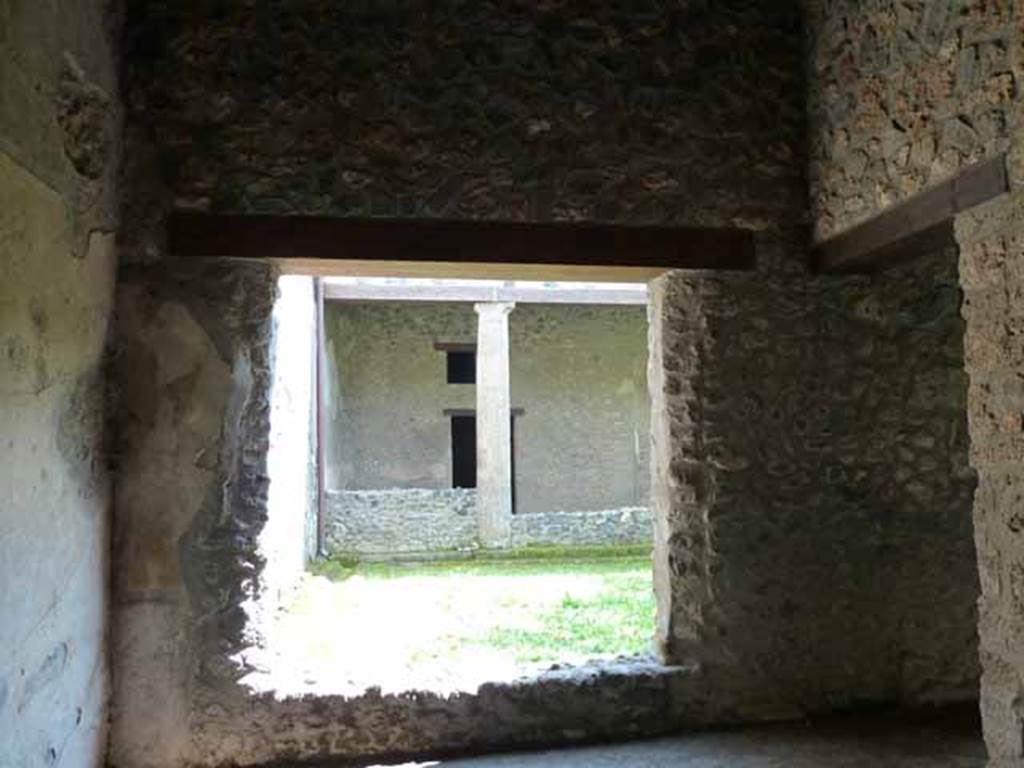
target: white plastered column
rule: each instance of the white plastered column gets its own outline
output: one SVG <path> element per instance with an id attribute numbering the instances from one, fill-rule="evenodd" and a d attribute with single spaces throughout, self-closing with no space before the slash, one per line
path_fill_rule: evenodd
<path id="1" fill-rule="evenodd" d="M 489 302 L 474 304 L 478 317 L 478 336 L 476 358 L 476 411 L 478 530 L 481 544 L 486 547 L 504 547 L 509 545 L 511 533 L 512 499 L 511 412 L 508 316 L 516 304 L 509 302 Z"/>

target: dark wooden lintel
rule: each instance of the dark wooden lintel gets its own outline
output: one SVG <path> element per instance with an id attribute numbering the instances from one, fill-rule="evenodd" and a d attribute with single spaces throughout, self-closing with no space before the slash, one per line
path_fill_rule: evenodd
<path id="1" fill-rule="evenodd" d="M 434 342 L 433 346 L 435 350 L 447 352 L 475 352 L 478 344 L 469 342 Z"/>
<path id="2" fill-rule="evenodd" d="M 1009 191 L 1009 182 L 1005 155 L 1001 154 L 964 170 L 959 174 L 816 246 L 812 252 L 812 269 L 817 272 L 838 273 L 871 272 L 882 270 L 955 243 L 953 221 L 957 214 Z"/>
<path id="3" fill-rule="evenodd" d="M 476 410 L 471 408 L 467 409 L 463 408 L 447 408 L 442 411 L 443 415 L 448 416 L 476 416 Z M 525 414 L 525 409 L 520 407 L 514 407 L 509 410 L 513 417 L 518 417 Z"/>
<path id="4" fill-rule="evenodd" d="M 358 218 L 310 216 L 225 215 L 178 211 L 170 215 L 168 238 L 170 252 L 179 258 L 226 257 L 281 260 L 401 263 L 446 263 L 647 268 L 749 270 L 756 266 L 753 231 L 731 228 L 604 225 L 584 223 L 535 223 L 459 220 Z"/>

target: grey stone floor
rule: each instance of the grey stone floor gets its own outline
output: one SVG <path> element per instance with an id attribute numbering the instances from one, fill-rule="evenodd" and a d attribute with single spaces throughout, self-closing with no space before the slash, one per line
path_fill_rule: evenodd
<path id="1" fill-rule="evenodd" d="M 836 718 L 813 725 L 799 724 L 760 727 L 690 735 L 617 745 L 451 760 L 428 761 L 402 764 L 405 768 L 630 768 L 984 768 L 985 752 L 974 716 L 967 713 L 952 719 L 947 717 L 941 722 L 901 721 L 890 718 Z"/>

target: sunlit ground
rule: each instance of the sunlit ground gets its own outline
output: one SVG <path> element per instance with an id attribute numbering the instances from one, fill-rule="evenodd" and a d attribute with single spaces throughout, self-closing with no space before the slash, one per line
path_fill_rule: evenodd
<path id="1" fill-rule="evenodd" d="M 510 680 L 554 666 L 649 652 L 654 621 L 650 555 L 629 554 L 567 561 L 563 559 L 444 562 L 409 566 L 376 564 L 347 567 L 328 561 L 306 576 L 294 596 L 276 616 L 267 632 L 267 646 L 256 661 L 260 670 L 245 681 L 254 688 L 286 694 L 309 693 L 355 695 L 373 686 L 386 693 L 425 689 L 443 693 L 476 689 L 482 682 Z"/>

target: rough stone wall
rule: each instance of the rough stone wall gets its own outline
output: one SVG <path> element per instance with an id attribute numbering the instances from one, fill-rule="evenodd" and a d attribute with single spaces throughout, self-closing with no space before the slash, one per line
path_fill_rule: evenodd
<path id="1" fill-rule="evenodd" d="M 104 436 L 104 363 L 112 308 L 115 265 L 116 190 L 120 113 L 113 45 L 117 23 L 103 1 L 0 4 L 0 432 L 0 767 L 61 766 L 68 768 L 99 768 L 105 753 L 108 692 L 107 635 L 110 482 Z"/>
<path id="2" fill-rule="evenodd" d="M 174 204 L 220 211 L 543 220 L 581 219 L 643 223 L 735 224 L 766 232 L 761 258 L 765 268 L 803 269 L 798 250 L 781 247 L 776 235 L 785 231 L 789 244 L 801 242 L 805 196 L 800 149 L 803 129 L 799 3 L 732 0 L 671 5 L 655 0 L 521 4 L 470 2 L 341 4 L 319 0 L 270 5 L 230 2 L 183 6 L 176 0 L 135 0 L 129 3 L 128 66 L 130 103 L 148 133 L 163 168 L 162 180 Z"/>
<path id="3" fill-rule="evenodd" d="M 934 286 L 929 279 L 897 281 L 905 300 L 881 283 L 774 281 L 765 276 L 803 272 L 806 208 L 801 66 L 796 3 L 737 0 L 666 8 L 653 0 L 592 4 L 341 4 L 315 0 L 275 5 L 228 2 L 185 6 L 172 0 L 137 0 L 129 4 L 130 157 L 126 203 L 133 225 L 123 242 L 127 262 L 162 260 L 162 218 L 172 204 L 223 212 L 323 213 L 737 225 L 757 230 L 761 278 L 669 277 L 653 320 L 656 427 L 660 632 L 669 658 L 698 658 L 703 672 L 683 697 L 623 676 L 609 686 L 524 687 L 445 702 L 428 695 L 356 700 L 253 701 L 233 681 L 235 652 L 245 647 L 239 617 L 249 580 L 261 570 L 248 550 L 255 517 L 244 499 L 211 493 L 202 517 L 213 539 L 183 547 L 164 587 L 126 600 L 129 678 L 155 680 L 152 689 L 124 702 L 115 765 L 246 762 L 264 759 L 500 745 L 623 733 L 690 720 L 821 707 L 866 698 L 936 699 L 963 693 L 972 584 L 955 506 L 970 478 L 959 475 L 956 441 L 915 446 L 934 431 L 954 436 L 948 402 L 907 405 L 943 371 L 941 359 L 910 379 L 893 357 L 938 355 L 950 328 L 901 324 L 926 315 L 915 299 Z M 198 393 L 187 407 L 210 404 L 212 424 L 234 423 L 248 397 L 262 378 L 228 378 L 237 355 L 211 356 L 226 343 L 201 302 L 141 302 L 149 288 L 127 286 L 143 336 L 135 353 L 146 362 L 184 334 L 190 367 L 208 371 L 214 392 Z M 200 444 L 251 445 L 247 460 L 257 462 L 259 438 L 241 442 L 167 419 L 157 429 L 190 479 Z M 149 520 L 139 498 L 140 536 L 158 563 L 182 541 L 178 531 Z M 193 488 L 220 488 L 211 478 L 180 489 L 157 477 L 166 504 L 194 509 Z M 853 384 L 864 387 L 863 420 L 851 422 L 842 394 Z M 847 334 L 864 326 L 880 352 L 862 358 Z M 171 408 L 173 379 L 156 380 L 153 402 Z M 231 297 L 230 267 L 215 280 L 217 297 Z M 237 468 L 231 452 L 211 471 L 227 478 Z M 859 624 L 865 614 L 884 644 Z M 189 730 L 166 730 L 163 717 Z"/>
<path id="4" fill-rule="evenodd" d="M 328 491 L 328 551 L 332 554 L 398 555 L 412 553 L 471 551 L 478 549 L 477 495 L 475 489 L 414 489 L 371 491 Z M 535 513 L 513 516 L 511 546 L 603 546 L 650 543 L 652 526 L 650 513 L 646 508 L 629 507 L 596 511 Z"/>
<path id="5" fill-rule="evenodd" d="M 1021 182 L 1024 178 L 1024 142 L 1020 141 L 1024 71 L 1024 4 L 1019 0 L 981 3 L 814 2 L 808 7 L 812 46 L 810 67 L 812 146 L 811 173 L 819 234 L 824 235 L 864 218 L 975 161 L 1008 151 L 1012 193 L 958 217 L 956 224 L 965 327 L 964 354 L 969 381 L 970 462 L 979 475 L 973 515 L 981 584 L 980 639 L 985 736 L 993 766 L 1018 766 L 1024 758 L 1024 716 L 1019 703 L 1024 695 L 1024 664 L 1019 657 L 1024 619 L 1019 587 L 1024 548 L 1016 521 L 1018 498 L 1024 486 L 1014 467 L 1021 455 L 1016 436 L 1022 405 L 1017 382 L 1022 367 L 1014 337 L 1020 281 L 1014 262 L 1021 257 Z"/>
<path id="6" fill-rule="evenodd" d="M 518 5 L 484 2 L 342 4 L 317 0 L 280 4 L 226 2 L 183 5 L 175 0 L 130 0 L 127 37 L 128 156 L 124 209 L 130 225 L 121 240 L 123 262 L 159 266 L 124 283 L 123 313 L 124 373 L 142 416 L 126 433 L 143 446 L 125 472 L 122 527 L 127 537 L 117 551 L 129 586 L 119 604 L 119 687 L 112 764 L 119 767 L 258 762 L 267 759 L 488 747 L 633 734 L 679 725 L 681 701 L 700 700 L 684 688 L 689 675 L 618 676 L 484 690 L 452 701 L 424 694 L 359 699 L 254 700 L 234 680 L 244 672 L 244 607 L 261 567 L 251 547 L 261 525 L 255 510 L 259 485 L 261 389 L 266 383 L 266 351 L 257 341 L 270 322 L 268 288 L 244 265 L 218 266 L 209 273 L 167 282 L 162 220 L 173 205 L 225 212 L 321 213 L 735 225 L 757 230 L 760 265 L 765 274 L 803 271 L 806 218 L 798 3 L 731 0 L 668 7 L 656 0 Z M 689 551 L 689 542 L 676 539 L 677 557 Z M 149 514 L 153 498 L 165 516 Z"/>
<path id="7" fill-rule="evenodd" d="M 971 463 L 978 471 L 978 487 L 974 500 L 974 522 L 982 592 L 979 625 L 982 668 L 982 716 L 991 765 L 1006 768 L 1020 766 L 1024 760 L 1024 660 L 1020 659 L 1024 642 L 1024 524 L 1022 520 L 1024 441 L 1024 391 L 1021 386 L 1024 363 L 1018 334 L 1022 324 L 1024 277 L 1020 266 L 1024 257 L 1024 195 L 1018 192 L 960 217 L 957 224 L 966 325 L 965 358 L 970 381 L 968 404 L 971 444 Z M 1024 180 L 1024 167 L 1018 160 L 1015 169 L 1017 184 Z"/>
<path id="8" fill-rule="evenodd" d="M 332 554 L 388 554 L 455 551 L 475 549 L 477 538 L 476 489 L 451 488 L 442 490 L 414 489 L 371 491 L 329 491 L 327 499 L 328 509 L 327 533 L 328 551 Z"/>
<path id="9" fill-rule="evenodd" d="M 812 214 L 818 239 L 834 234 L 1008 146 L 1013 128 L 1008 109 L 1020 97 L 1019 64 L 1014 59 L 1019 29 L 1020 0 L 950 2 L 879 0 L 809 0 L 807 14 L 810 43 L 809 57 L 810 173 Z"/>
<path id="10" fill-rule="evenodd" d="M 510 351 L 510 387 L 513 407 L 524 410 L 515 420 L 514 453 L 516 513 L 520 514 L 642 506 L 647 503 L 649 410 L 645 376 L 646 348 L 646 314 L 644 308 L 559 305 L 519 305 L 509 315 Z M 332 384 L 326 401 L 330 418 L 328 487 L 350 489 L 449 488 L 452 481 L 450 417 L 443 410 L 451 408 L 475 409 L 476 386 L 446 383 L 446 354 L 434 348 L 434 342 L 475 343 L 477 317 L 471 304 L 336 303 L 326 306 Z"/>
<path id="11" fill-rule="evenodd" d="M 572 547 L 629 545 L 650 544 L 653 527 L 650 511 L 644 507 L 625 507 L 627 508 L 589 511 L 536 513 L 528 515 L 515 516 L 512 521 L 511 546 L 516 547 L 539 546 L 561 546 Z"/>
<path id="12" fill-rule="evenodd" d="M 791 280 L 785 288 L 750 276 L 672 275 L 655 282 L 652 301 L 652 393 L 656 464 L 653 473 L 659 641 L 667 658 L 699 663 L 706 683 L 689 705 L 708 718 L 784 715 L 874 701 L 935 702 L 976 697 L 976 568 L 971 538 L 970 501 L 975 479 L 968 465 L 961 344 L 954 255 L 948 252 L 899 272 L 868 279 Z"/>
<path id="13" fill-rule="evenodd" d="M 679 730 L 679 701 L 685 699 L 689 669 L 668 668 L 649 660 L 629 659 L 621 662 L 549 671 L 533 679 L 482 685 L 477 692 L 448 695 L 417 691 L 387 697 L 372 689 L 360 697 L 312 696 L 277 701 L 269 694 L 224 706 L 213 704 L 203 714 L 203 732 L 198 740 L 201 750 L 190 765 L 278 765 L 329 755 L 355 759 L 354 764 L 385 762 L 403 763 L 410 758 L 476 752 L 504 751 L 542 746 L 642 738 Z"/>

